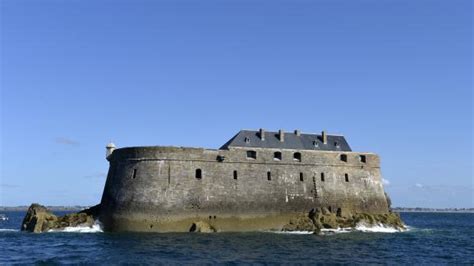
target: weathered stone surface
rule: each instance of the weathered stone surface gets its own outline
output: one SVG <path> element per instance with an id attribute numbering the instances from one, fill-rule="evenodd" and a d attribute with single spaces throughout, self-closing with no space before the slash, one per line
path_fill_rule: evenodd
<path id="1" fill-rule="evenodd" d="M 56 229 L 60 230 L 66 227 L 87 226 L 91 227 L 94 223 L 95 219 L 98 215 L 99 207 L 95 206 L 89 209 L 84 210 L 80 212 L 66 215 L 58 217 L 45 207 L 41 205 L 35 203 L 30 206 L 23 220 L 21 227 L 21 231 L 26 231 L 30 232 L 39 233 L 48 231 L 52 229 Z"/>
<path id="2" fill-rule="evenodd" d="M 302 215 L 291 219 L 289 223 L 283 227 L 282 231 L 313 231 L 317 229 L 314 224 L 313 220 L 307 215 Z"/>
<path id="3" fill-rule="evenodd" d="M 379 157 L 375 154 L 343 151 L 333 151 L 280 149 L 281 159 L 274 160 L 275 149 L 253 148 L 232 148 L 228 150 L 212 150 L 196 148 L 161 147 L 130 147 L 116 149 L 108 158 L 110 165 L 101 203 L 103 209 L 100 219 L 106 231 L 150 231 L 149 221 L 156 223 L 151 231 L 162 232 L 176 231 L 183 232 L 189 231 L 190 224 L 195 221 L 207 221 L 209 216 L 219 218 L 212 222 L 222 231 L 278 230 L 288 223 L 286 217 L 299 212 L 304 214 L 313 208 L 319 208 L 325 214 L 331 212 L 339 218 L 350 218 L 355 213 L 385 213 L 389 211 L 380 173 Z M 256 158 L 247 159 L 248 150 L 256 152 Z M 286 218 L 277 222 L 273 219 L 275 215 Z M 325 226 L 334 226 L 333 221 L 328 220 Z M 301 160 L 294 160 L 296 152 L 301 156 Z M 237 220 L 248 227 L 236 225 Z M 341 160 L 341 155 L 346 155 L 345 160 Z M 259 223 L 252 223 L 255 219 L 259 219 Z"/>
<path id="4" fill-rule="evenodd" d="M 21 228 L 22 231 L 27 231 L 31 232 L 38 233 L 46 231 L 52 227 L 57 223 L 58 218 L 44 206 L 34 203 L 29 208 L 26 215 L 23 220 Z"/>
<path id="5" fill-rule="evenodd" d="M 374 215 L 363 213 L 356 214 L 354 217 L 354 224 L 363 223 L 371 225 L 381 224 L 387 226 L 393 227 L 398 229 L 402 229 L 406 227 L 405 226 L 400 217 L 398 213 L 390 212 L 390 213 Z"/>
<path id="6" fill-rule="evenodd" d="M 198 221 L 198 222 L 193 223 L 189 231 L 191 232 L 195 232 L 208 233 L 216 232 L 216 230 L 214 227 L 207 223 L 202 221 Z"/>
<path id="7" fill-rule="evenodd" d="M 406 228 L 398 213 L 375 214 L 359 213 L 351 217 L 342 217 L 327 211 L 323 215 L 323 210 L 320 211 L 316 209 L 311 211 L 309 214 L 305 215 L 306 214 L 297 215 L 289 221 L 287 225 L 283 226 L 282 231 L 312 231 L 317 233 L 322 229 L 355 228 L 358 224 L 362 223 L 366 225 L 381 225 L 401 230 Z"/>
<path id="8" fill-rule="evenodd" d="M 332 213 L 327 213 L 329 214 L 323 215 L 320 219 L 320 221 L 323 227 L 326 228 L 335 229 L 339 228 L 339 224 L 336 218 L 336 215 Z"/>

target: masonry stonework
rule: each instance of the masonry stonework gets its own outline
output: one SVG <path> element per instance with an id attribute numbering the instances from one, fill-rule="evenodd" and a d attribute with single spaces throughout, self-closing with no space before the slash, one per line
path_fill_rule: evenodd
<path id="1" fill-rule="evenodd" d="M 262 131 L 241 131 L 222 148 L 217 150 L 196 148 L 160 147 L 135 147 L 115 149 L 108 157 L 110 165 L 101 203 L 102 212 L 100 219 L 107 231 L 133 231 L 180 232 L 189 231 L 196 221 L 205 221 L 219 231 L 279 230 L 296 214 L 310 211 L 316 208 L 325 208 L 331 212 L 341 214 L 359 213 L 384 214 L 389 212 L 381 178 L 379 157 L 375 154 L 352 152 L 348 146 L 344 147 L 346 139 L 331 142 L 331 136 L 324 136 L 305 134 L 299 132 L 291 133 L 286 132 L 281 142 L 279 133 L 268 132 Z M 293 145 L 296 149 L 289 148 L 285 141 L 298 141 L 298 138 L 305 138 L 305 143 Z M 333 144 L 333 148 L 324 147 L 324 140 Z M 256 152 L 256 159 L 248 156 L 248 151 Z M 276 139 L 283 144 L 271 144 L 272 138 Z M 239 138 L 243 139 L 241 144 L 232 144 Z M 275 158 L 275 152 L 281 152 L 281 158 Z M 270 141 L 259 147 L 257 140 L 262 142 Z M 263 132 L 264 138 L 259 137 Z"/>

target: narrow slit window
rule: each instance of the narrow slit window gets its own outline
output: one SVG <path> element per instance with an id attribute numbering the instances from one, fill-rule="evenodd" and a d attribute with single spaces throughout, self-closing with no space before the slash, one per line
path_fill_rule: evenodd
<path id="1" fill-rule="evenodd" d="M 135 179 L 136 178 L 137 170 L 138 169 L 133 169 L 132 179 Z"/>
<path id="2" fill-rule="evenodd" d="M 321 181 L 324 182 L 325 180 L 325 174 L 323 173 L 322 172 L 320 178 L 321 176 Z"/>
<path id="3" fill-rule="evenodd" d="M 233 177 L 236 181 L 238 178 L 238 173 L 235 169 L 233 172 Z"/>
<path id="4" fill-rule="evenodd" d="M 300 181 L 304 181 L 304 173 L 302 172 L 301 171 L 299 177 Z"/>
<path id="5" fill-rule="evenodd" d="M 361 155 L 359 156 L 360 162 L 364 163 L 368 162 L 367 161 L 366 155 Z"/>
<path id="6" fill-rule="evenodd" d="M 267 173 L 267 180 L 269 180 L 270 181 L 272 177 L 271 178 L 271 173 L 269 170 Z"/>
<path id="7" fill-rule="evenodd" d="M 247 159 L 255 159 L 257 158 L 257 154 L 256 151 L 250 150 L 248 151 L 247 152 Z"/>
<path id="8" fill-rule="evenodd" d="M 195 174 L 195 178 L 198 179 L 202 179 L 202 170 L 200 169 L 196 169 Z"/>
<path id="9" fill-rule="evenodd" d="M 274 160 L 279 161 L 283 160 L 282 159 L 282 153 L 280 152 L 274 152 Z"/>
<path id="10" fill-rule="evenodd" d="M 294 161 L 302 162 L 301 161 L 301 153 L 297 152 L 295 153 L 294 153 L 293 157 Z"/>
<path id="11" fill-rule="evenodd" d="M 345 177 L 345 182 L 349 182 L 349 176 L 346 172 Z"/>
<path id="12" fill-rule="evenodd" d="M 345 154 L 341 154 L 340 156 L 340 160 L 346 162 L 347 162 L 347 155 Z"/>

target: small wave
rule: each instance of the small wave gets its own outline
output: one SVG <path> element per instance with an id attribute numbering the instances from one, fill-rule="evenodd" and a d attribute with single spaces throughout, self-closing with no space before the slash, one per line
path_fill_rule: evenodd
<path id="1" fill-rule="evenodd" d="M 321 229 L 321 233 L 323 234 L 334 233 L 349 233 L 354 231 L 353 228 L 347 227 L 349 228 L 343 228 L 331 229 L 327 229 L 325 228 Z"/>
<path id="2" fill-rule="evenodd" d="M 369 225 L 365 223 L 358 223 L 355 228 L 356 231 L 365 232 L 385 233 L 394 233 L 407 231 L 407 229 L 401 229 L 393 227 L 387 226 L 386 226 L 382 224 Z"/>
<path id="3" fill-rule="evenodd" d="M 103 231 L 99 222 L 97 222 L 91 227 L 87 226 L 67 227 L 66 227 L 62 229 L 52 229 L 47 232 L 63 232 L 82 233 L 99 233 L 103 232 Z"/>
<path id="4" fill-rule="evenodd" d="M 314 234 L 314 232 L 312 231 L 268 231 L 268 232 L 280 234 L 294 234 L 299 235 Z"/>
<path id="5" fill-rule="evenodd" d="M 350 227 L 344 228 L 339 228 L 335 229 L 325 228 L 321 229 L 321 235 L 328 235 L 344 233 L 358 232 L 381 233 L 391 233 L 404 232 L 412 230 L 412 227 L 408 227 L 408 226 L 404 229 L 400 229 L 388 226 L 381 224 L 372 225 L 364 223 L 358 223 L 355 228 Z M 281 234 L 294 234 L 301 235 L 314 234 L 314 231 L 268 231 L 266 232 Z"/>
<path id="6" fill-rule="evenodd" d="M 0 229 L 0 232 L 16 232 L 20 230 L 17 229 Z"/>

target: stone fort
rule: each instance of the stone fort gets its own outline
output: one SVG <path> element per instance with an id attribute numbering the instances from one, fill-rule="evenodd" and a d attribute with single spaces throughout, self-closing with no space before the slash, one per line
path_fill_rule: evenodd
<path id="1" fill-rule="evenodd" d="M 219 149 L 213 149 L 157 146 L 116 148 L 113 144 L 107 145 L 107 159 L 110 165 L 101 202 L 101 221 L 106 231 L 135 231 L 180 232 L 188 231 L 196 221 L 204 221 L 220 231 L 280 230 L 296 214 L 323 208 L 338 215 L 345 216 L 355 213 L 382 214 L 389 212 L 389 208 L 381 177 L 379 157 L 373 153 L 352 151 L 344 136 L 336 135 L 303 133 L 298 130 L 291 132 L 272 132 L 262 130 L 241 130 Z"/>

